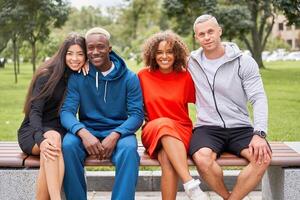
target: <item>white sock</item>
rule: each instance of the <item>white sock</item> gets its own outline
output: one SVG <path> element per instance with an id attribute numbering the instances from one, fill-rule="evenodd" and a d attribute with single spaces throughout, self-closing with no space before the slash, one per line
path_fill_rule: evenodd
<path id="1" fill-rule="evenodd" d="M 196 185 L 194 184 L 200 185 L 200 183 L 201 183 L 199 179 L 195 180 L 196 179 L 192 179 L 187 182 L 183 184 L 184 189 L 186 190 L 186 187 L 187 189 L 189 185 Z"/>
<path id="2" fill-rule="evenodd" d="M 199 200 L 199 199 L 203 200 L 207 200 L 209 199 L 207 195 L 201 190 L 200 185 L 200 181 L 198 178 L 197 180 L 193 179 L 183 184 L 185 191 L 188 196 L 191 200 Z"/>

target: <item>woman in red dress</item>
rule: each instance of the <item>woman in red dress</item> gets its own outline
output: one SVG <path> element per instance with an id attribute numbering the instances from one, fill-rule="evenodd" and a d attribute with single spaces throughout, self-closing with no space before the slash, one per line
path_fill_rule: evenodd
<path id="1" fill-rule="evenodd" d="M 187 160 L 187 152 L 189 145 L 192 132 L 192 122 L 189 117 L 188 108 L 188 103 L 195 103 L 195 91 L 194 84 L 190 75 L 186 69 L 187 59 L 189 53 L 187 48 L 178 35 L 170 31 L 164 31 L 156 34 L 149 38 L 144 45 L 143 54 L 144 62 L 146 67 L 139 71 L 138 75 L 141 85 L 143 94 L 146 120 L 142 130 L 142 142 L 150 156 L 159 160 L 162 171 L 161 183 L 162 199 L 176 199 L 177 187 L 178 179 L 181 178 L 186 192 L 190 199 L 206 199 L 206 195 L 201 190 L 199 186 L 200 181 L 192 178 L 189 172 Z"/>

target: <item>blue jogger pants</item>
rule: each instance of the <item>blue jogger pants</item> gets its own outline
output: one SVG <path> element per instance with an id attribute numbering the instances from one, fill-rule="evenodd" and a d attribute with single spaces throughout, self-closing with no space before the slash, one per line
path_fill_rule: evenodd
<path id="1" fill-rule="evenodd" d="M 112 200 L 133 200 L 135 195 L 135 190 L 137 182 L 139 165 L 140 158 L 137 152 L 137 141 L 135 135 L 131 135 L 119 139 L 117 143 L 114 151 L 111 158 L 114 165 L 116 169 L 116 173 L 115 180 L 112 192 Z M 87 200 L 87 188 L 84 175 L 84 163 L 87 153 L 80 138 L 78 136 L 71 133 L 67 133 L 64 138 L 62 146 L 65 166 L 65 172 L 64 181 L 63 185 L 67 200 Z"/>

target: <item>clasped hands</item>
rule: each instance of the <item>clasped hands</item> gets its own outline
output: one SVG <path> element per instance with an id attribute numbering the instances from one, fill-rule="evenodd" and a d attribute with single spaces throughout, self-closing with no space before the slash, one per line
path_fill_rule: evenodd
<path id="1" fill-rule="evenodd" d="M 117 142 L 120 137 L 120 134 L 116 132 L 112 132 L 100 142 L 100 140 L 89 132 L 87 129 L 83 128 L 78 131 L 78 135 L 82 140 L 83 144 L 89 155 L 95 155 L 99 160 L 106 159 L 110 158 L 115 148 Z"/>

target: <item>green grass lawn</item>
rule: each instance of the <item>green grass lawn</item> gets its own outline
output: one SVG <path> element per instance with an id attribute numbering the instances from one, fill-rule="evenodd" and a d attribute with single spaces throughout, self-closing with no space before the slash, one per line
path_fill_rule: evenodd
<path id="1" fill-rule="evenodd" d="M 267 93 L 269 105 L 269 139 L 279 141 L 300 141 L 300 62 L 272 62 L 266 64 L 267 69 L 261 70 L 265 88 Z M 22 112 L 25 97 L 30 80 L 32 76 L 32 70 L 31 65 L 26 63 L 27 64 L 21 64 L 21 72 L 18 77 L 18 84 L 14 83 L 13 65 L 7 63 L 6 68 L 0 68 L 0 117 L 0 140 L 17 140 L 17 130 L 24 116 Z M 132 62 L 128 62 L 128 64 L 132 70 L 136 72 L 141 67 Z M 191 106 L 190 115 L 194 121 L 195 115 L 195 111 L 194 106 Z"/>

